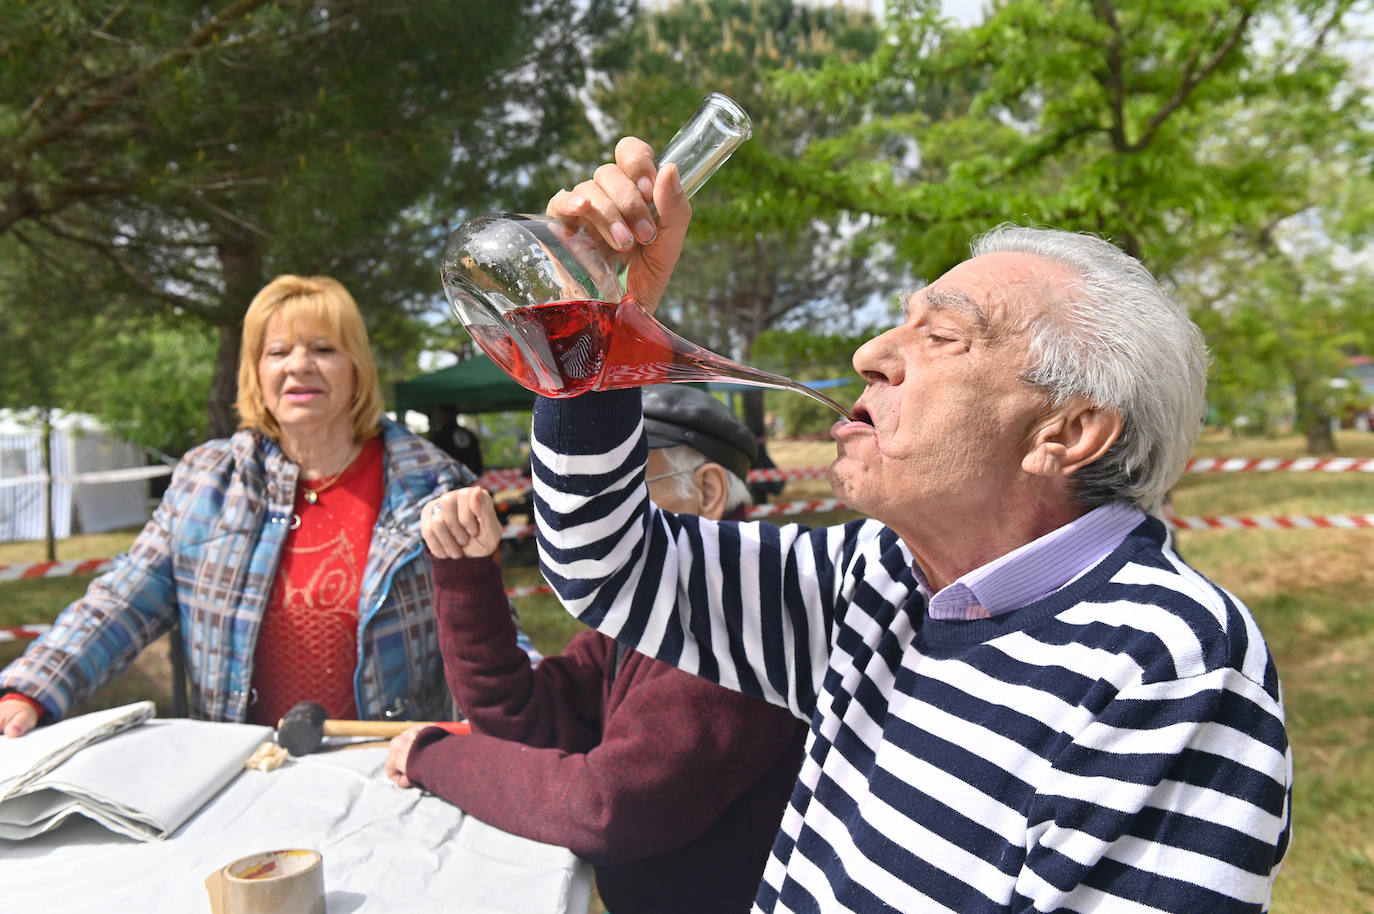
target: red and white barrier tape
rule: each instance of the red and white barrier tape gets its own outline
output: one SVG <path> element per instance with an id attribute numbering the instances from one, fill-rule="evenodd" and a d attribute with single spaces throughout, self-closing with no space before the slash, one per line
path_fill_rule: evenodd
<path id="1" fill-rule="evenodd" d="M 798 501 L 775 504 L 764 504 L 751 506 L 745 516 L 750 519 L 772 516 L 845 510 L 845 505 L 837 499 L 824 499 L 809 501 Z"/>
<path id="2" fill-rule="evenodd" d="M 760 469 L 750 470 L 747 478 L 749 482 L 760 481 L 771 481 L 810 478 L 826 478 L 828 467 L 811 467 L 809 468 L 787 469 L 778 468 Z"/>
<path id="3" fill-rule="evenodd" d="M 29 564 L 0 565 L 0 582 L 24 579 L 45 578 L 100 573 L 108 570 L 112 559 L 105 558 L 74 561 L 63 561 Z"/>
<path id="4" fill-rule="evenodd" d="M 1312 471 L 1331 472 L 1353 471 L 1362 472 L 1374 472 L 1374 459 L 1304 457 L 1287 459 L 1271 458 L 1256 459 L 1250 458 L 1194 458 L 1188 462 L 1185 471 L 1193 473 L 1216 472 L 1281 471 L 1290 472 Z"/>
<path id="5" fill-rule="evenodd" d="M 1256 529 L 1350 529 L 1374 527 L 1374 515 L 1332 515 L 1328 516 L 1267 516 L 1173 517 L 1168 522 L 1174 529 L 1201 530 Z"/>
<path id="6" fill-rule="evenodd" d="M 29 639 L 37 637 L 47 632 L 52 626 L 45 624 L 28 625 L 5 627 L 0 627 L 0 642 L 5 642 Z"/>
<path id="7" fill-rule="evenodd" d="M 1312 471 L 1327 472 L 1361 472 L 1374 473 L 1374 458 L 1321 458 L 1306 457 L 1289 459 L 1269 458 L 1193 458 L 1186 466 L 1185 472 L 1193 473 L 1216 472 L 1264 472 L 1273 471 L 1296 472 Z M 748 474 L 748 481 L 784 480 L 807 478 L 824 478 L 827 474 L 827 466 L 793 469 L 753 469 Z"/>
<path id="8" fill-rule="evenodd" d="M 533 595 L 542 594 L 549 594 L 553 593 L 553 589 L 547 585 L 541 585 L 537 586 L 529 586 L 510 588 L 505 591 L 508 597 L 516 598 Z"/>

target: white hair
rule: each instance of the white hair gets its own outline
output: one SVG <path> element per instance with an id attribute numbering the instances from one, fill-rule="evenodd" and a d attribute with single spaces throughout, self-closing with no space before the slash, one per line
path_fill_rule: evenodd
<path id="1" fill-rule="evenodd" d="M 675 474 L 662 481 L 671 486 L 677 498 L 689 499 L 698 494 L 696 486 L 692 479 L 692 472 L 706 463 L 715 463 L 688 444 L 654 449 L 662 455 L 666 467 L 665 472 Z M 750 507 L 754 502 L 744 480 L 726 468 L 727 488 L 726 503 L 723 514 L 728 514 L 740 507 Z"/>
<path id="2" fill-rule="evenodd" d="M 1155 513 L 1183 472 L 1204 419 L 1207 352 L 1199 329 L 1139 261 L 1102 238 L 1082 233 L 1002 224 L 973 241 L 972 256 L 998 252 L 1017 252 L 1036 256 L 1068 268 L 1077 276 L 1071 283 L 1046 283 L 1042 311 L 1027 320 L 1028 364 L 1023 380 L 1042 389 L 1052 407 L 1080 394 L 1098 406 L 1116 410 L 1124 420 L 1121 434 L 1105 456 L 1075 472 L 1074 500 L 1090 507 L 1123 500 Z"/>

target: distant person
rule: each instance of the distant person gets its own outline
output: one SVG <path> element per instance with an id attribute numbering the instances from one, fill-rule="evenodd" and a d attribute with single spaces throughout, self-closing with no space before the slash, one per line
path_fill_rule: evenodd
<path id="1" fill-rule="evenodd" d="M 435 415 L 435 425 L 430 435 L 430 441 L 477 476 L 482 475 L 484 467 L 480 439 L 476 433 L 458 422 L 459 413 L 457 407 L 450 405 L 443 405 L 438 408 Z"/>
<path id="2" fill-rule="evenodd" d="M 502 533 L 488 494 L 475 487 L 442 497 L 424 520 L 424 537 L 435 555 L 436 609 L 449 683 L 472 722 L 474 734 L 454 737 L 437 728 L 413 728 L 392 741 L 386 773 L 401 786 L 420 786 L 508 832 L 570 848 L 595 866 L 600 897 L 614 914 L 737 914 L 749 908 L 800 763 L 805 727 L 785 710 L 706 682 L 588 631 L 575 636 L 565 651 L 531 669 L 516 646 L 499 568 L 489 557 Z M 649 438 L 647 494 L 659 504 L 711 518 L 742 515 L 749 502 L 745 481 L 754 439 L 724 404 L 701 390 L 664 384 L 645 392 L 645 427 Z M 711 572 L 703 567 L 700 585 L 709 586 Z"/>
<path id="3" fill-rule="evenodd" d="M 144 647 L 180 621 L 195 718 L 275 725 L 286 710 L 301 700 L 319 701 L 332 718 L 434 719 L 450 706 L 434 624 L 430 560 L 421 543 L 421 505 L 446 491 L 473 483 L 473 475 L 422 439 L 384 417 L 377 376 L 361 314 L 347 290 L 333 278 L 281 275 L 257 293 L 245 314 L 238 380 L 239 432 L 194 448 L 182 459 L 155 513 L 125 555 L 58 616 L 51 630 L 0 673 L 0 728 L 8 738 L 22 735 L 41 721 L 58 719 L 132 661 Z"/>

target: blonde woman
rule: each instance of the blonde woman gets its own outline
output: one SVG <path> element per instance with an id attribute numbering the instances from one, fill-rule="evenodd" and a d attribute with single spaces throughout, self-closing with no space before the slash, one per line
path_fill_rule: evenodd
<path id="1" fill-rule="evenodd" d="M 74 703 L 93 693 L 179 618 L 192 694 L 192 714 L 200 719 L 273 724 L 298 700 L 319 701 L 332 718 L 423 719 L 446 714 L 450 705 L 432 615 L 430 561 L 420 535 L 421 507 L 440 493 L 472 483 L 472 473 L 427 442 L 382 415 L 382 399 L 362 317 L 349 292 L 333 278 L 282 275 L 258 292 L 244 317 L 237 404 L 242 423 L 234 436 L 201 444 L 183 458 L 161 503 L 126 555 L 60 614 L 51 631 L 0 674 L 0 731 L 11 738 L 64 715 Z"/>

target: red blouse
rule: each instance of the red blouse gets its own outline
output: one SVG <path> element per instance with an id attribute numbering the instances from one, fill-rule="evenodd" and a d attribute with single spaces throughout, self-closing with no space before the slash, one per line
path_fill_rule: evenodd
<path id="1" fill-rule="evenodd" d="M 330 719 L 354 719 L 357 715 L 353 682 L 358 658 L 358 604 L 362 577 L 383 494 L 383 449 L 380 437 L 373 437 L 336 480 L 299 480 L 293 509 L 301 523 L 289 531 L 257 641 L 252 675 L 256 696 L 248 715 L 250 722 L 274 726 L 295 703 L 308 700 L 322 703 Z"/>

